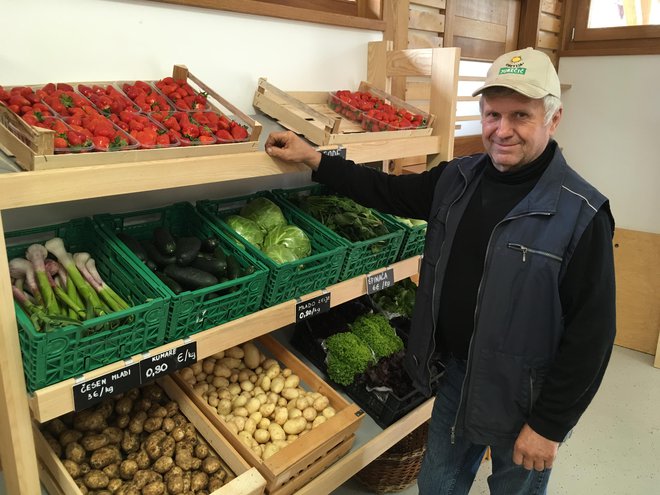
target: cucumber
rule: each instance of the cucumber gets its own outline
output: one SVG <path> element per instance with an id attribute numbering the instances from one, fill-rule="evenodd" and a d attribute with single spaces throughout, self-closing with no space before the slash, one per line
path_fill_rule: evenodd
<path id="1" fill-rule="evenodd" d="M 149 259 L 155 263 L 161 269 L 170 264 L 175 263 L 176 259 L 175 256 L 171 255 L 167 256 L 162 254 L 156 247 L 153 241 L 147 239 L 140 242 L 147 254 Z"/>
<path id="2" fill-rule="evenodd" d="M 233 280 L 241 276 L 241 267 L 239 262 L 237 258 L 233 255 L 229 255 L 227 258 L 227 277 L 229 280 Z"/>
<path id="3" fill-rule="evenodd" d="M 201 246 L 201 251 L 207 253 L 213 253 L 215 249 L 219 247 L 220 241 L 215 237 L 210 237 L 203 240 Z"/>
<path id="4" fill-rule="evenodd" d="M 219 278 L 226 277 L 227 271 L 227 261 L 213 258 L 211 259 L 205 259 L 198 256 L 192 263 L 190 266 L 207 272 Z"/>
<path id="5" fill-rule="evenodd" d="M 133 252 L 142 262 L 146 262 L 148 255 L 138 240 L 131 236 L 123 232 L 118 232 L 117 236 L 126 246 L 129 250 Z"/>
<path id="6" fill-rule="evenodd" d="M 177 239 L 175 253 L 176 259 L 176 263 L 181 266 L 186 266 L 192 263 L 196 258 L 200 250 L 202 242 L 198 237 L 181 237 Z"/>
<path id="7" fill-rule="evenodd" d="M 174 255 L 176 248 L 176 242 L 174 238 L 168 229 L 164 227 L 156 227 L 153 231 L 152 236 L 154 243 L 158 250 L 164 255 Z"/>
<path id="8" fill-rule="evenodd" d="M 249 265 L 242 269 L 242 275 L 244 276 L 252 274 L 256 271 L 256 269 L 253 265 Z"/>
<path id="9" fill-rule="evenodd" d="M 187 289 L 194 290 L 218 284 L 218 279 L 210 273 L 188 266 L 183 267 L 175 264 L 172 264 L 165 267 L 164 273 Z"/>
<path id="10" fill-rule="evenodd" d="M 174 294 L 178 294 L 183 292 L 183 287 L 177 282 L 168 276 L 161 272 L 155 272 L 155 274 Z"/>
<path id="11" fill-rule="evenodd" d="M 156 263 L 149 259 L 147 259 L 144 263 L 151 271 L 156 272 L 158 269 L 158 265 L 157 267 Z"/>

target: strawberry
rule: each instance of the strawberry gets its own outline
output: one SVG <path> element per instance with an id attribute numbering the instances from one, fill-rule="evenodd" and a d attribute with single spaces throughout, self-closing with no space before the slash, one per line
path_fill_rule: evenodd
<path id="1" fill-rule="evenodd" d="M 231 130 L 231 134 L 235 140 L 241 141 L 247 139 L 248 135 L 247 131 L 244 127 L 240 125 L 235 125 Z"/>

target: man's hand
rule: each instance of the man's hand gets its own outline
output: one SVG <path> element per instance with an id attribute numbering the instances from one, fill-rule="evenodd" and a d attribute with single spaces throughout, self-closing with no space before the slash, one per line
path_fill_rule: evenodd
<path id="1" fill-rule="evenodd" d="M 303 163 L 314 170 L 317 169 L 321 159 L 321 154 L 311 146 L 291 131 L 285 131 L 283 132 L 273 132 L 268 137 L 265 144 L 265 150 L 268 155 L 289 162 L 294 162 Z"/>
<path id="2" fill-rule="evenodd" d="M 513 454 L 513 462 L 517 465 L 523 465 L 525 469 L 530 470 L 534 469 L 538 471 L 552 468 L 554 460 L 557 454 L 559 443 L 548 439 L 538 434 L 529 426 L 525 423 L 514 445 Z"/>

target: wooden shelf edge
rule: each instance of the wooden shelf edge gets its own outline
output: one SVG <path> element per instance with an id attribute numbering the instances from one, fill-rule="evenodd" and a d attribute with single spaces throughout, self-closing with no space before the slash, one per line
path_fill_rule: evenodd
<path id="1" fill-rule="evenodd" d="M 434 401 L 434 398 L 428 400 L 366 443 L 340 459 L 317 477 L 313 479 L 296 492 L 296 495 L 314 495 L 320 493 L 329 493 L 341 485 L 395 444 L 408 434 L 426 421 L 430 419 Z"/>
<path id="2" fill-rule="evenodd" d="M 175 348 L 189 341 L 197 342 L 197 360 L 202 359 L 220 351 L 271 332 L 295 322 L 295 311 L 296 299 L 285 302 L 195 334 L 184 340 L 180 339 L 155 348 L 126 360 L 118 361 L 84 374 L 81 378 L 91 380 L 110 372 L 120 370 L 128 364 L 133 364 L 151 355 L 158 354 Z M 74 410 L 73 386 L 80 381 L 72 378 L 35 391 L 29 398 L 29 405 L 35 419 L 41 423 L 63 415 Z M 325 289 L 331 293 L 331 306 L 333 307 L 366 294 L 366 274 L 337 283 Z M 416 256 L 370 272 L 377 273 L 387 268 L 393 268 L 395 282 L 419 273 L 420 256 Z M 324 293 L 323 291 L 317 291 L 299 298 L 303 301 Z"/>

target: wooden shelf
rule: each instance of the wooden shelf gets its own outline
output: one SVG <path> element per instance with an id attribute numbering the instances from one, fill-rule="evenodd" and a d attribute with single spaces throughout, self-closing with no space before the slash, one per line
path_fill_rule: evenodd
<path id="1" fill-rule="evenodd" d="M 127 365 L 138 362 L 142 359 L 180 346 L 185 342 L 197 341 L 197 359 L 201 360 L 215 353 L 268 333 L 295 322 L 295 312 L 296 300 L 291 300 L 195 334 L 185 340 L 180 339 L 135 356 L 128 360 L 119 361 L 86 373 L 81 377 L 84 381 L 94 379 L 107 373 L 119 370 Z M 38 390 L 33 393 L 29 401 L 34 418 L 40 422 L 45 422 L 74 410 L 73 386 L 81 381 L 72 378 Z M 329 286 L 326 290 L 331 293 L 331 308 L 366 294 L 366 274 Z M 393 264 L 388 267 L 393 269 L 394 277 L 396 281 L 410 277 L 418 272 L 420 257 L 416 256 Z M 321 294 L 321 290 L 299 298 L 304 301 Z M 385 267 L 371 272 L 380 273 Z"/>

